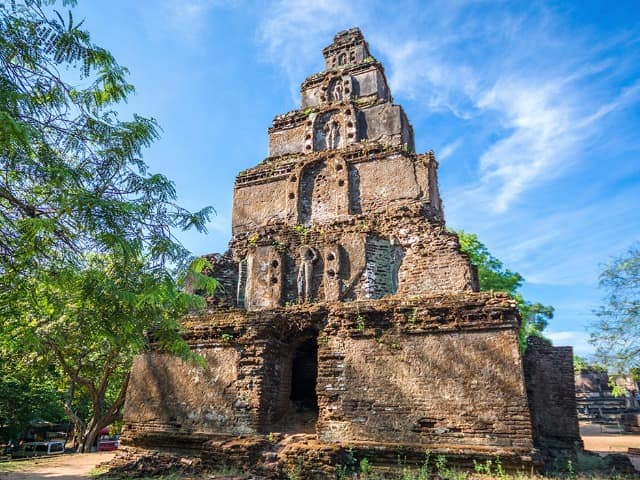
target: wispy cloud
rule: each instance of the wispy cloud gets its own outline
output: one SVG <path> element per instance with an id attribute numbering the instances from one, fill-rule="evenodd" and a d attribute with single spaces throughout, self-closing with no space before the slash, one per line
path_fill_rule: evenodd
<path id="1" fill-rule="evenodd" d="M 549 179 L 561 174 L 573 162 L 569 151 L 575 147 L 579 132 L 575 130 L 580 117 L 576 113 L 562 86 L 565 84 L 564 79 L 550 79 L 544 87 L 537 87 L 524 83 L 520 80 L 501 79 L 489 90 L 483 93 L 476 103 L 479 109 L 494 111 L 506 135 L 487 148 L 480 158 L 480 192 L 473 192 L 481 198 L 490 192 L 491 200 L 489 204 L 496 212 L 504 212 L 521 193 L 535 184 Z"/>
<path id="2" fill-rule="evenodd" d="M 595 353 L 595 349 L 589 342 L 589 334 L 585 331 L 572 331 L 553 331 L 545 332 L 545 335 L 557 346 L 573 346 L 574 354 L 582 356 L 589 356 Z"/>
<path id="3" fill-rule="evenodd" d="M 331 40 L 337 31 L 350 28 L 364 17 L 363 12 L 367 11 L 359 1 L 327 0 L 318 0 L 311 2 L 304 0 L 280 0 L 270 8 L 258 30 L 258 39 L 265 49 L 268 59 L 278 65 L 286 71 L 289 79 L 291 93 L 294 101 L 298 100 L 298 87 L 307 75 L 315 72 L 322 63 L 320 52 Z"/>
<path id="4" fill-rule="evenodd" d="M 441 162 L 445 160 L 451 156 L 461 145 L 463 141 L 461 138 L 456 140 L 443 146 L 437 153 L 438 160 Z"/>
<path id="5" fill-rule="evenodd" d="M 470 100 L 478 89 L 477 77 L 470 68 L 464 65 L 454 65 L 440 57 L 445 51 L 440 43 L 429 40 L 406 39 L 402 41 L 378 33 L 373 35 L 373 41 L 383 56 L 387 67 L 390 87 L 395 94 L 424 103 L 431 112 L 449 112 L 462 119 L 468 119 L 472 117 L 473 106 Z"/>
<path id="6" fill-rule="evenodd" d="M 637 83 L 625 89 L 609 102 L 599 104 L 573 92 L 579 90 L 577 82 L 582 78 L 569 78 L 558 76 L 547 80 L 544 86 L 534 86 L 521 80 L 501 79 L 477 100 L 478 109 L 495 111 L 507 134 L 487 148 L 480 158 L 480 191 L 473 189 L 473 195 L 491 197 L 490 206 L 497 212 L 504 212 L 525 191 L 539 184 L 562 175 L 578 161 L 586 140 L 603 117 L 637 100 L 640 89 Z"/>
<path id="7" fill-rule="evenodd" d="M 637 83 L 623 90 L 614 98 L 603 101 L 589 97 L 590 90 L 583 85 L 595 74 L 611 66 L 604 62 L 597 62 L 571 70 L 572 65 L 552 68 L 545 64 L 549 59 L 531 58 L 530 65 L 523 67 L 518 60 L 507 58 L 502 62 L 462 65 L 455 63 L 453 52 L 466 38 L 449 36 L 445 42 L 379 39 L 378 44 L 389 64 L 390 82 L 395 92 L 422 103 L 432 112 L 448 111 L 460 119 L 492 124 L 495 138 L 479 156 L 477 185 L 468 185 L 468 196 L 484 202 L 484 207 L 499 213 L 507 211 L 524 192 L 566 173 L 579 158 L 578 154 L 583 143 L 603 117 L 638 100 L 639 88 Z M 462 32 L 472 32 L 475 37 L 477 30 L 463 28 Z M 432 38 L 439 38 L 438 32 L 433 32 Z M 521 55 L 530 53 L 526 47 Z M 537 37 L 541 32 L 533 32 Z"/>
<path id="8" fill-rule="evenodd" d="M 184 0 L 177 2 L 173 0 L 163 0 L 160 9 L 165 22 L 169 26 L 183 37 L 186 41 L 196 41 L 208 25 L 208 16 L 211 11 L 216 8 L 224 8 L 235 7 L 239 5 L 240 0 Z"/>

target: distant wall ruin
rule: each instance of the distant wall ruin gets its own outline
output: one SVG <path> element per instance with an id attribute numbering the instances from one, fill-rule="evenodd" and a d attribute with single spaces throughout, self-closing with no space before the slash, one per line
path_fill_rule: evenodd
<path id="1" fill-rule="evenodd" d="M 575 392 L 573 365 L 573 347 L 554 347 L 548 340 L 533 336 L 527 340 L 527 349 L 524 358 L 524 369 L 536 448 L 544 450 L 561 449 L 573 451 L 577 445 L 582 445 L 578 423 Z"/>

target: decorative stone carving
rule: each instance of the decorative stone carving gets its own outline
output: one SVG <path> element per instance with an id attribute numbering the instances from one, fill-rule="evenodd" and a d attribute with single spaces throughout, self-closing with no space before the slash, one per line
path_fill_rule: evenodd
<path id="1" fill-rule="evenodd" d="M 324 130 L 326 133 L 326 145 L 328 149 L 334 149 L 339 147 L 341 138 L 340 135 L 340 125 L 337 120 L 332 117 L 324 128 Z"/>
<path id="2" fill-rule="evenodd" d="M 329 102 L 339 102 L 343 100 L 344 90 L 342 83 L 340 79 L 332 80 L 329 90 Z"/>
<path id="3" fill-rule="evenodd" d="M 325 249 L 324 258 L 324 276 L 323 280 L 324 284 L 325 300 L 330 301 L 337 301 L 340 299 L 342 283 L 341 278 L 341 270 L 340 247 L 337 245 L 330 245 Z"/>
<path id="4" fill-rule="evenodd" d="M 271 307 L 275 307 L 280 304 L 282 295 L 282 256 L 272 245 L 256 246 L 249 254 L 246 261 L 247 265 L 245 294 L 243 299 L 246 309 L 257 309 Z"/>
<path id="5" fill-rule="evenodd" d="M 334 38 L 334 43 L 323 50 L 327 70 L 332 69 L 339 69 L 361 62 L 366 58 L 370 57 L 368 46 L 359 29 L 350 29 L 350 30 L 339 32 Z"/>
<path id="6" fill-rule="evenodd" d="M 237 288 L 236 299 L 237 305 L 241 307 L 245 307 L 245 296 L 247 281 L 247 275 L 248 267 L 246 257 L 238 262 L 238 283 Z"/>
<path id="7" fill-rule="evenodd" d="M 314 132 L 314 151 L 319 151 L 339 148 L 341 144 L 341 130 L 339 118 L 337 111 L 333 110 L 333 111 L 326 112 L 316 118 Z"/>
<path id="8" fill-rule="evenodd" d="M 333 160 L 334 193 L 335 205 L 335 215 L 349 215 L 350 194 L 349 175 L 347 162 L 341 157 L 334 157 Z"/>
<path id="9" fill-rule="evenodd" d="M 311 295 L 313 275 L 313 266 L 317 261 L 319 256 L 317 251 L 314 248 L 307 245 L 302 245 L 298 250 L 300 257 L 300 264 L 297 277 L 297 281 L 298 299 L 299 303 L 308 303 L 311 299 Z"/>
<path id="10" fill-rule="evenodd" d="M 282 266 L 283 262 L 282 255 L 273 248 L 270 253 L 269 258 L 268 278 L 269 284 L 269 296 L 273 305 L 275 306 L 280 305 L 282 297 L 283 285 L 283 271 Z"/>
<path id="11" fill-rule="evenodd" d="M 395 237 L 390 238 L 391 252 L 391 257 L 390 261 L 391 267 L 391 275 L 392 293 L 396 293 L 398 289 L 398 273 L 402 264 L 404 256 L 404 250 L 398 239 Z"/>

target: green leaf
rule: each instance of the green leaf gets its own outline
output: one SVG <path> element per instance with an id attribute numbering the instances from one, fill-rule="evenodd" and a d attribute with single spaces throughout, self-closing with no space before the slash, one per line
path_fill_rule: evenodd
<path id="1" fill-rule="evenodd" d="M 17 429 L 29 415 L 45 413 L 46 401 L 73 414 L 79 429 L 90 421 L 109 422 L 108 408 L 113 407 L 117 418 L 129 368 L 133 357 L 153 346 L 200 364 L 203 360 L 192 351 L 181 336 L 180 317 L 206 306 L 206 300 L 185 290 L 186 278 L 194 290 L 210 295 L 220 284 L 207 274 L 207 260 L 194 259 L 174 235 L 175 231 L 192 228 L 205 232 L 213 210 L 210 206 L 194 213 L 178 205 L 176 188 L 170 178 L 150 172 L 142 154 L 159 136 L 160 128 L 154 119 L 135 114 L 122 120 L 114 109 L 135 91 L 127 80 L 128 72 L 106 49 L 93 43 L 89 33 L 70 11 L 61 13 L 42 6 L 57 4 L 54 0 L 16 1 L 13 9 L 0 5 L 0 181 L 0 403 L 0 425 L 7 424 L 3 416 L 10 404 L 2 403 L 8 393 L 24 404 L 25 412 L 10 419 Z M 186 274 L 173 276 L 173 268 L 191 264 Z M 62 6 L 75 5 L 75 1 L 62 0 Z"/>
<path id="2" fill-rule="evenodd" d="M 477 267 L 480 291 L 501 291 L 509 294 L 515 300 L 521 315 L 521 324 L 519 334 L 519 339 L 522 350 L 526 349 L 526 339 L 530 336 L 543 336 L 542 332 L 547 327 L 549 320 L 553 319 L 554 311 L 553 306 L 546 306 L 539 303 L 533 303 L 526 301 L 518 290 L 524 282 L 524 278 L 517 272 L 513 272 L 504 266 L 502 262 L 491 254 L 485 245 L 478 239 L 477 235 L 468 233 L 461 230 L 457 232 L 462 252 L 468 255 L 472 264 Z"/>

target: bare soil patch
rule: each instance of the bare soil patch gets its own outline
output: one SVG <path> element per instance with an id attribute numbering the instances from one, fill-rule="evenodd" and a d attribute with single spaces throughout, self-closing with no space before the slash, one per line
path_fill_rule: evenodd
<path id="1" fill-rule="evenodd" d="M 115 452 L 97 452 L 99 453 L 76 454 L 66 454 L 55 457 L 31 460 L 19 462 L 10 462 L 7 464 L 0 464 L 0 480 L 43 480 L 47 479 L 64 480 L 84 480 L 89 478 L 89 472 L 99 464 L 109 461 L 115 456 Z M 11 469 L 16 471 L 1 471 Z"/>
<path id="2" fill-rule="evenodd" d="M 617 452 L 626 454 L 629 448 L 640 448 L 640 434 L 631 434 L 620 431 L 620 429 L 612 426 L 581 422 L 580 427 L 581 434 L 585 450 L 596 452 L 602 454 L 613 453 Z M 636 469 L 640 470 L 640 456 L 634 455 L 628 455 Z"/>

